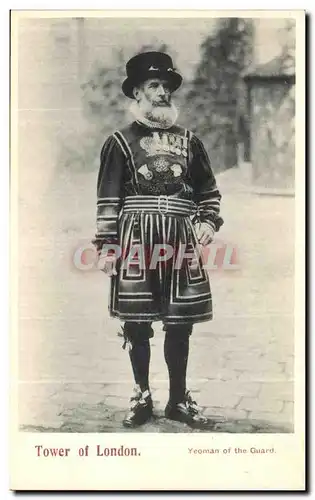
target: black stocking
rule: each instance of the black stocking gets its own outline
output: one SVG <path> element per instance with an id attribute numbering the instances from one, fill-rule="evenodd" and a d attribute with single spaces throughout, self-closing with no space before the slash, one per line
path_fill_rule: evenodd
<path id="1" fill-rule="evenodd" d="M 165 328 L 166 332 L 164 346 L 164 354 L 169 374 L 169 382 L 170 400 L 173 405 L 182 401 L 183 401 L 186 390 L 186 376 L 189 351 L 189 336 L 192 329 L 191 325 L 170 325 Z"/>
<path id="2" fill-rule="evenodd" d="M 140 387 L 141 391 L 143 392 L 149 389 L 149 375 L 150 353 L 150 345 L 149 340 L 142 340 L 144 341 L 134 343 L 129 353 L 135 381 Z"/>
<path id="3" fill-rule="evenodd" d="M 139 385 L 142 392 L 149 390 L 149 368 L 151 352 L 149 338 L 152 337 L 153 331 L 150 324 L 141 324 L 129 322 L 125 324 L 124 332 L 130 346 L 129 355 L 136 384 Z"/>

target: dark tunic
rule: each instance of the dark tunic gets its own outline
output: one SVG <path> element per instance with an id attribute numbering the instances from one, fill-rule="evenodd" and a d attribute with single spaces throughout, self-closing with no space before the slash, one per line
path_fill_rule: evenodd
<path id="1" fill-rule="evenodd" d="M 208 156 L 201 142 L 194 134 L 179 126 L 175 125 L 166 130 L 148 127 L 138 122 L 134 122 L 126 128 L 116 132 L 106 140 L 101 153 L 101 162 L 97 186 L 97 231 L 94 242 L 100 249 L 104 243 L 118 242 L 122 250 L 122 255 L 117 264 L 118 275 L 111 278 L 110 314 L 125 321 L 162 321 L 169 323 L 199 322 L 212 319 L 212 301 L 208 274 L 203 268 L 200 256 L 179 259 L 178 254 L 185 249 L 185 253 L 192 253 L 198 242 L 194 227 L 194 221 L 206 222 L 218 231 L 223 222 L 219 214 L 221 196 L 217 187 Z M 169 257 L 155 266 L 151 266 L 155 245 L 168 245 Z"/>

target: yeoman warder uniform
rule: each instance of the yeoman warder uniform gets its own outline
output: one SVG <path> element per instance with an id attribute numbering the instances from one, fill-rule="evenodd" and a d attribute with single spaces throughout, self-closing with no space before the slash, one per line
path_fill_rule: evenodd
<path id="1" fill-rule="evenodd" d="M 186 372 L 190 337 L 194 323 L 212 320 L 212 301 L 208 274 L 203 268 L 200 256 L 196 252 L 193 259 L 178 256 L 184 249 L 186 254 L 192 254 L 198 243 L 194 225 L 199 222 L 206 222 L 217 232 L 223 222 L 220 213 L 221 196 L 217 187 L 208 156 L 202 143 L 194 133 L 176 124 L 164 129 L 157 123 L 139 119 L 112 134 L 106 141 L 102 149 L 97 186 L 97 230 L 94 243 L 99 251 L 105 244 L 118 243 L 122 253 L 117 262 L 117 275 L 111 277 L 110 315 L 123 321 L 125 342 L 128 346 L 136 387 L 131 400 L 131 407 L 124 421 L 124 426 L 135 426 L 145 422 L 151 417 L 153 405 L 149 385 L 150 339 L 153 335 L 152 322 L 161 320 L 164 324 L 165 336 L 164 351 L 170 379 L 170 396 L 165 411 L 166 417 L 198 426 L 206 425 L 206 421 L 186 387 Z M 180 86 L 182 78 L 174 68 L 172 60 L 168 55 L 156 51 L 134 56 L 127 64 L 127 78 L 123 84 L 123 92 L 132 100 L 134 86 L 151 78 L 159 78 L 167 81 L 172 92 Z M 155 266 L 151 263 L 158 244 L 172 250 L 172 256 L 164 260 L 155 253 Z"/>

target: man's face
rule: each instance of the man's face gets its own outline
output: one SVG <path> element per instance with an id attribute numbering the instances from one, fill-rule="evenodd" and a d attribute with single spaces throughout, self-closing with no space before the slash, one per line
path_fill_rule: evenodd
<path id="1" fill-rule="evenodd" d="M 135 96 L 138 102 L 145 101 L 153 107 L 170 107 L 171 103 L 171 93 L 168 81 L 157 78 L 153 78 L 145 81 L 142 85 L 135 89 Z"/>

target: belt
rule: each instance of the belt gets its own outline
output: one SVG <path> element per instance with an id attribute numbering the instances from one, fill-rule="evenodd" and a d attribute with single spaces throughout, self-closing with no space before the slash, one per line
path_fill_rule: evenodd
<path id="1" fill-rule="evenodd" d="M 140 212 L 147 213 L 156 213 L 179 216 L 189 216 L 195 214 L 198 206 L 191 200 L 181 199 L 170 196 L 162 195 L 158 196 L 140 195 L 135 196 L 126 196 L 122 209 L 123 213 L 136 213 Z"/>

